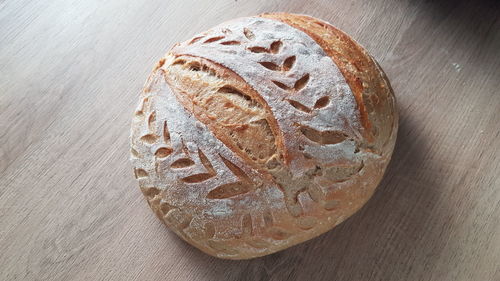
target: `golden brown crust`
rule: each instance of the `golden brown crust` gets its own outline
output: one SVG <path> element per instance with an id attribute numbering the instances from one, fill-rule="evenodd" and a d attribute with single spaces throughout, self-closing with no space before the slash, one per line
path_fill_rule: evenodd
<path id="1" fill-rule="evenodd" d="M 356 212 L 370 197 L 382 177 L 392 152 L 397 126 L 394 98 L 387 79 L 375 61 L 356 43 L 346 35 L 325 23 L 307 16 L 284 14 L 267 14 L 260 17 L 242 18 L 227 22 L 174 47 L 158 64 L 147 83 L 132 124 L 131 143 L 131 157 L 141 189 L 156 215 L 183 239 L 208 254 L 227 259 L 245 259 L 266 255 L 302 242 L 324 233 Z"/>

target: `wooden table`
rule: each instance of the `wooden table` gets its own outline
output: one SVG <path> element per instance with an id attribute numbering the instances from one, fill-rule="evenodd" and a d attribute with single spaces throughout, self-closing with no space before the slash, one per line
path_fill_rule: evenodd
<path id="1" fill-rule="evenodd" d="M 421 1 L 399 0 L 348 1 L 245 1 L 241 0 L 211 1 L 114 0 L 106 1 L 22 1 L 4 0 L 0 5 L 0 280 L 348 280 L 500 280 L 500 6 L 498 1 Z M 149 209 L 133 177 L 128 148 L 129 125 L 139 92 L 153 65 L 174 42 L 181 41 L 224 20 L 266 11 L 285 11 L 308 14 L 328 20 L 354 37 L 376 57 L 389 76 L 397 96 L 401 121 L 395 153 L 384 180 L 371 200 L 362 210 L 335 229 L 313 240 L 273 255 L 249 261 L 225 261 L 208 256 L 183 242 L 165 228 Z"/>

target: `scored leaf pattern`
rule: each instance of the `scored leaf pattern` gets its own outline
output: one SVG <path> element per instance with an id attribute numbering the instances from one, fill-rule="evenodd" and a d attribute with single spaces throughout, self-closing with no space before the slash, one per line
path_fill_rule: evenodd
<path id="1" fill-rule="evenodd" d="M 215 177 L 218 174 L 213 165 L 202 150 L 199 147 L 197 153 L 190 153 L 187 148 L 182 137 L 179 151 L 174 159 L 170 160 L 170 168 L 172 173 L 178 170 L 184 172 L 179 174 L 180 180 L 186 184 L 193 184 L 200 183 Z M 157 146 L 154 154 L 158 161 L 166 161 L 174 152 L 168 127 L 167 121 L 163 120 L 161 128 L 161 134 L 157 135 L 157 116 L 154 110 L 149 113 L 147 109 L 150 107 L 151 98 L 145 98 L 138 111 L 137 116 L 147 117 L 144 134 L 137 140 L 144 145 L 148 147 Z M 242 169 L 221 155 L 218 155 L 226 167 L 239 179 L 235 182 L 223 184 L 215 187 L 208 193 L 207 197 L 211 199 L 220 199 L 229 198 L 252 191 L 254 189 L 252 180 Z M 143 169 L 137 168 L 135 173 L 137 178 L 146 178 L 150 175 Z M 131 152 L 135 158 L 140 156 L 136 149 L 132 148 Z M 157 161 L 156 166 L 156 172 L 160 172 L 159 166 Z M 188 171 L 193 171 L 194 173 L 185 175 Z M 216 40 L 212 38 L 209 42 L 215 42 Z M 197 162 L 201 165 L 199 168 Z"/>
<path id="2" fill-rule="evenodd" d="M 289 86 L 281 82 L 273 80 L 272 81 L 275 85 L 284 90 L 291 92 L 297 92 L 304 88 L 308 82 L 309 80 L 309 74 L 305 73 L 302 77 L 295 81 L 294 85 L 293 86 Z"/>
<path id="3" fill-rule="evenodd" d="M 280 41 L 273 41 L 275 42 L 271 43 L 269 47 L 267 48 L 259 46 L 255 46 L 249 47 L 247 49 L 252 52 L 255 53 L 264 53 L 275 54 L 279 53 L 283 45 L 284 44 Z"/>
<path id="4" fill-rule="evenodd" d="M 293 68 L 294 63 L 295 65 L 296 56 L 291 56 L 287 58 L 286 58 L 281 65 L 278 65 L 272 62 L 266 61 L 257 62 L 266 68 L 273 71 L 281 71 L 286 72 Z"/>
<path id="5" fill-rule="evenodd" d="M 199 183 L 207 180 L 217 175 L 217 173 L 210 162 L 202 151 L 199 148 L 198 152 L 198 156 L 202 164 L 205 168 L 206 172 L 195 174 L 182 178 L 181 180 L 186 183 Z M 192 160 L 190 161 L 194 163 Z"/>
<path id="6" fill-rule="evenodd" d="M 246 193 L 254 190 L 252 181 L 244 171 L 233 163 L 223 157 L 219 155 L 223 161 L 226 166 L 238 177 L 239 181 L 237 182 L 224 184 L 217 187 L 209 192 L 207 197 L 211 199 L 220 199 L 232 197 L 237 195 Z"/>
<path id="7" fill-rule="evenodd" d="M 300 132 L 309 140 L 319 144 L 332 144 L 344 141 L 347 137 L 346 133 L 335 131 L 320 131 L 313 128 L 303 126 L 299 124 Z M 295 100 L 291 99 L 286 99 L 293 108 L 305 113 L 311 113 L 316 110 L 326 107 L 329 103 L 330 99 L 327 95 L 316 100 L 313 108 L 310 108 Z M 258 63 L 267 69 L 278 72 L 287 72 L 292 69 L 296 61 L 296 56 L 294 55 L 286 58 L 281 65 L 276 64 L 270 61 L 259 61 Z M 275 80 L 270 80 L 278 87 L 289 92 L 298 92 L 304 88 L 308 84 L 310 77 L 309 73 L 306 73 L 300 78 L 296 80 L 293 86 L 289 86 L 282 82 Z M 279 40 L 272 43 L 269 48 L 257 47 L 252 47 L 248 48 L 251 52 L 260 53 L 264 52 L 266 53 L 275 54 L 279 53 L 283 45 L 282 41 Z M 249 30 L 245 28 L 244 33 L 249 32 Z"/>

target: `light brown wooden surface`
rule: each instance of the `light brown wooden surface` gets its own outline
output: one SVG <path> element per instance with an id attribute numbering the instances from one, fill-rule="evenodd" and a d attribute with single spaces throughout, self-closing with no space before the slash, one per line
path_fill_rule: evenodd
<path id="1" fill-rule="evenodd" d="M 62 1 L 21 1 L 3 0 L 0 4 L 0 280 L 357 280 L 500 280 L 500 10 L 498 1 L 426 1 L 392 0 L 356 1 L 159 1 Z M 225 261 L 208 256 L 183 242 L 165 228 L 149 209 L 135 181 L 128 159 L 128 140 L 130 120 L 142 86 L 154 64 L 173 43 L 183 40 L 224 20 L 266 11 L 285 11 L 309 14 L 329 21 L 355 38 L 371 52 L 388 74 L 397 96 L 400 112 L 400 128 L 395 153 L 385 178 L 372 199 L 361 211 L 335 229 L 313 240 L 273 255 L 249 261 Z"/>

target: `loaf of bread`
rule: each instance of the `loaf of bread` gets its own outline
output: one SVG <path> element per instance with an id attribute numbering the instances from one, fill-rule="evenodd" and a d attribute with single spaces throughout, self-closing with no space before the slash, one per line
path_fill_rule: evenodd
<path id="1" fill-rule="evenodd" d="M 131 157 L 140 187 L 153 211 L 166 225 L 187 242 L 213 256 L 229 259 L 248 259 L 273 253 L 317 236 L 331 229 L 353 214 L 369 199 L 382 177 L 393 151 L 398 123 L 394 96 L 388 80 L 376 61 L 358 44 L 344 33 L 325 22 L 308 16 L 282 13 L 274 13 L 237 19 L 226 22 L 173 47 L 157 64 L 146 84 L 132 122 L 131 141 Z"/>

